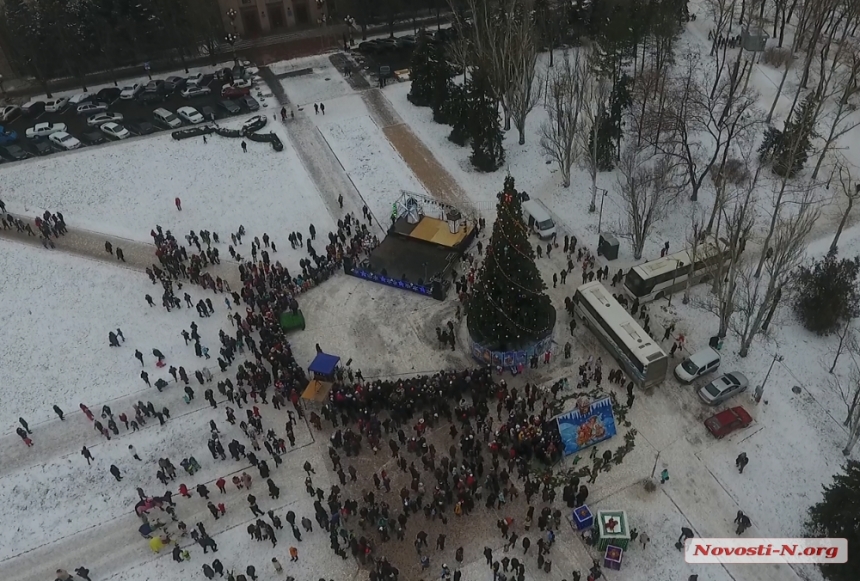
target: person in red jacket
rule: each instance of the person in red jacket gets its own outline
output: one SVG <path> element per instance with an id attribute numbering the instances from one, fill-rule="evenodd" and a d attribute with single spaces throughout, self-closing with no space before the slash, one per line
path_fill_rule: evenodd
<path id="1" fill-rule="evenodd" d="M 175 200 L 175 204 L 178 211 L 181 211 L 181 201 L 179 197 L 176 197 Z"/>
<path id="2" fill-rule="evenodd" d="M 190 498 L 191 498 L 191 494 L 190 494 L 186 485 L 184 484 L 180 484 L 179 489 L 180 494 L 185 497 Z"/>
<path id="3" fill-rule="evenodd" d="M 90 410 L 85 404 L 81 403 L 80 408 L 90 421 L 93 421 L 94 419 L 93 413 Z"/>
<path id="4" fill-rule="evenodd" d="M 216 485 L 222 494 L 226 493 L 226 480 L 222 477 L 216 481 Z"/>

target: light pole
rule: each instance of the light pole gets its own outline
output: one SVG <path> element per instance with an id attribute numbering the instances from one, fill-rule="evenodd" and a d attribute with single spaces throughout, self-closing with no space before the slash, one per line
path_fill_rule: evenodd
<path id="1" fill-rule="evenodd" d="M 669 293 L 667 307 L 671 307 L 672 297 L 674 292 L 674 288 L 677 276 L 677 272 L 680 267 L 684 266 L 684 263 L 678 259 L 674 259 L 676 263 L 676 267 L 674 270 L 672 282 L 672 292 Z"/>
<path id="2" fill-rule="evenodd" d="M 225 34 L 225 40 L 231 47 L 234 60 L 234 64 L 238 66 L 238 58 L 236 53 L 235 44 L 239 37 L 236 32 L 236 20 L 238 13 L 236 9 L 231 7 L 225 12 L 231 23 L 232 32 Z"/>
<path id="3" fill-rule="evenodd" d="M 599 212 L 598 231 L 598 236 L 601 232 L 602 220 L 602 216 L 603 206 L 605 198 L 608 193 L 608 191 L 604 189 L 600 189 L 601 193 L 602 192 Z"/>
<path id="4" fill-rule="evenodd" d="M 775 353 L 765 378 L 761 385 L 757 386 L 755 390 L 754 398 L 756 403 L 759 403 L 762 397 L 764 391 L 765 385 L 774 366 L 777 361 L 782 362 L 785 358 L 777 353 Z"/>

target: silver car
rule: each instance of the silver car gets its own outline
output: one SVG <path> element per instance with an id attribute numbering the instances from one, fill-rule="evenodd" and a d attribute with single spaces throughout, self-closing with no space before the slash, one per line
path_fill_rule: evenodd
<path id="1" fill-rule="evenodd" d="M 744 391 L 748 388 L 749 382 L 746 376 L 739 372 L 731 372 L 723 375 L 701 388 L 698 393 L 701 400 L 708 405 L 717 405 L 734 396 Z"/>

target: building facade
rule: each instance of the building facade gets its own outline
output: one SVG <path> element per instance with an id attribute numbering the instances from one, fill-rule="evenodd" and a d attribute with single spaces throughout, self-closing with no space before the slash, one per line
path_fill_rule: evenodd
<path id="1" fill-rule="evenodd" d="M 225 27 L 229 32 L 234 26 L 236 34 L 243 38 L 252 38 L 267 34 L 285 31 L 291 29 L 299 29 L 317 26 L 319 21 L 326 14 L 326 6 L 325 1 L 315 0 L 219 0 L 225 22 Z M 237 11 L 237 16 L 232 22 L 227 13 L 231 8 Z"/>

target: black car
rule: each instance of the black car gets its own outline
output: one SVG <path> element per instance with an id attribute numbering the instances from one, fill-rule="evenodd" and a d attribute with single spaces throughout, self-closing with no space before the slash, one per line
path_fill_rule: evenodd
<path id="1" fill-rule="evenodd" d="M 84 133 L 79 137 L 80 141 L 87 145 L 97 145 L 108 141 L 104 134 L 98 131 L 91 131 L 93 132 Z"/>
<path id="2" fill-rule="evenodd" d="M 0 148 L 0 154 L 1 154 L 8 159 L 16 161 L 24 160 L 32 156 L 30 154 L 19 146 L 15 145 L 8 145 Z"/>
<path id="3" fill-rule="evenodd" d="M 217 103 L 221 108 L 225 110 L 228 114 L 233 115 L 240 114 L 241 110 L 240 106 L 234 101 L 230 100 L 222 100 Z"/>
<path id="4" fill-rule="evenodd" d="M 138 99 L 141 104 L 145 105 L 149 105 L 163 102 L 165 100 L 165 96 L 160 92 L 144 92 L 139 95 Z"/>
<path id="5" fill-rule="evenodd" d="M 40 141 L 34 141 L 29 144 L 29 149 L 38 156 L 42 156 L 50 154 L 55 152 L 55 150 L 52 146 L 50 142 L 46 140 Z"/>
<path id="6" fill-rule="evenodd" d="M 22 106 L 22 113 L 25 118 L 32 119 L 37 117 L 45 112 L 46 103 L 43 101 L 34 101 Z"/>
<path id="7" fill-rule="evenodd" d="M 165 81 L 160 79 L 153 79 L 148 82 L 145 87 L 144 92 L 147 93 L 161 93 L 165 92 Z"/>
<path id="8" fill-rule="evenodd" d="M 105 102 L 109 104 L 114 102 L 119 99 L 121 93 L 121 89 L 117 87 L 109 87 L 99 90 L 96 94 L 97 100 Z"/>
<path id="9" fill-rule="evenodd" d="M 146 135 L 151 134 L 158 131 L 159 129 L 151 123 L 144 121 L 137 121 L 139 122 L 125 123 L 126 128 L 133 133 L 137 135 Z"/>
<path id="10" fill-rule="evenodd" d="M 200 110 L 200 112 L 207 121 L 214 121 L 217 117 L 215 110 L 210 106 L 203 106 Z"/>
<path id="11" fill-rule="evenodd" d="M 244 106 L 248 108 L 248 110 L 252 112 L 260 110 L 260 105 L 253 97 L 249 95 L 245 95 L 238 100 Z"/>
<path id="12" fill-rule="evenodd" d="M 164 84 L 166 92 L 173 92 L 182 90 L 187 84 L 187 79 L 183 77 L 177 76 L 171 76 L 166 79 Z"/>
<path id="13" fill-rule="evenodd" d="M 384 47 L 375 40 L 361 42 L 356 49 L 361 53 L 372 54 L 383 51 Z"/>

